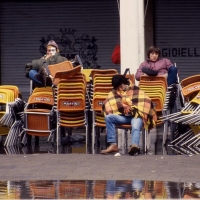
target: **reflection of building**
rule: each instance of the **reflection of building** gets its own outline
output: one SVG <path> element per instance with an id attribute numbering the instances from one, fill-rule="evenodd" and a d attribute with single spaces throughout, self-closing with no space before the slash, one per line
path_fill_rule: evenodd
<path id="1" fill-rule="evenodd" d="M 72 1 L 60 0 L 56 6 L 54 1 L 39 1 L 29 0 L 30 4 L 25 1 L 20 1 L 20 5 L 14 1 L 0 0 L 1 11 L 0 16 L 1 20 L 0 24 L 1 58 L 1 85 L 5 84 L 18 85 L 22 93 L 23 99 L 28 97 L 30 92 L 28 84 L 29 80 L 24 78 L 24 72 L 23 67 L 25 63 L 37 58 L 41 55 L 39 49 L 43 38 L 46 40 L 53 39 L 57 41 L 62 53 L 70 58 L 79 53 L 85 65 L 89 67 L 114 68 L 123 72 L 125 67 L 130 65 L 130 59 L 131 57 L 131 73 L 134 73 L 139 64 L 146 56 L 146 51 L 149 46 L 154 44 L 160 47 L 164 57 L 167 57 L 181 67 L 180 79 L 185 78 L 198 72 L 200 49 L 199 37 L 200 31 L 200 14 L 199 9 L 200 5 L 200 1 L 196 0 L 170 0 L 159 0 L 97 0 L 93 1 L 89 0 L 83 0 Z M 114 65 L 110 59 L 112 51 L 119 41 L 122 43 L 122 65 Z M 50 8 L 53 19 L 51 19 L 51 26 L 45 26 L 41 23 L 37 23 L 42 19 L 49 22 L 49 9 L 42 9 L 45 7 Z M 15 68 L 10 61 L 10 54 L 15 62 Z M 19 28 L 18 24 L 26 28 Z M 26 53 L 26 59 L 23 58 Z M 190 65 L 190 70 L 187 69 Z"/>

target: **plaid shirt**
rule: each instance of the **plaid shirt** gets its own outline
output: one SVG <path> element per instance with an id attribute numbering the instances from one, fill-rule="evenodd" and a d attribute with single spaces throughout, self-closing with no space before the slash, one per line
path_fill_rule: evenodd
<path id="1" fill-rule="evenodd" d="M 150 98 L 141 90 L 137 86 L 133 86 L 128 88 L 126 92 L 121 93 L 121 95 L 117 94 L 117 91 L 113 89 L 108 95 L 107 99 L 105 100 L 103 105 L 102 106 L 102 110 L 104 113 L 104 115 L 111 114 L 124 115 L 124 109 L 123 104 L 128 105 L 132 108 L 132 113 L 131 113 L 135 118 L 140 117 L 143 119 L 144 127 L 147 130 L 152 128 L 156 125 L 157 117 L 153 104 Z"/>

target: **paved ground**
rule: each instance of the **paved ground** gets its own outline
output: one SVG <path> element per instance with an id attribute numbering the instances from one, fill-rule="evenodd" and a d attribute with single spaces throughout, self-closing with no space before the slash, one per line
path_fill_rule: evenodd
<path id="1" fill-rule="evenodd" d="M 9 155 L 0 155 L 0 174 L 1 180 L 110 180 L 130 180 L 134 179 L 149 180 L 174 181 L 175 182 L 199 182 L 200 178 L 200 155 L 186 156 L 182 155 L 178 156 L 160 155 L 141 155 L 132 157 L 128 155 L 123 155 L 119 157 L 115 157 L 114 155 L 88 154 L 83 154 L 73 153 L 71 154 L 31 154 Z"/>

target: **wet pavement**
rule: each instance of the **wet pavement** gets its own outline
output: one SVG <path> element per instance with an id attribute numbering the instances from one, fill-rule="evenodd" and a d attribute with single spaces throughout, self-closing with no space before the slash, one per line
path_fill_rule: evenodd
<path id="1" fill-rule="evenodd" d="M 104 133 L 102 133 L 98 144 L 95 148 L 93 155 L 91 145 L 84 142 L 78 142 L 66 143 L 60 147 L 58 152 L 56 146 L 46 142 L 46 138 L 40 139 L 39 144 L 32 140 L 32 145 L 21 147 L 12 147 L 6 148 L 0 145 L 0 199 L 95 199 L 120 198 L 124 199 L 137 198 L 150 199 L 154 198 L 163 199 L 174 198 L 178 199 L 185 198 L 199 198 L 200 190 L 200 160 L 199 155 L 181 155 L 167 146 L 162 146 L 162 132 L 157 133 L 153 132 L 150 138 L 150 149 L 147 155 L 142 152 L 137 156 L 129 156 L 119 140 L 120 154 L 122 156 L 117 157 L 113 155 L 101 155 L 100 150 L 106 148 L 106 138 Z"/>

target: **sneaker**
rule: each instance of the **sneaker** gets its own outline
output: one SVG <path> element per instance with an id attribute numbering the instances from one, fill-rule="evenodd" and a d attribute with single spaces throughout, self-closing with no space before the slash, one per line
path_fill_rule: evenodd
<path id="1" fill-rule="evenodd" d="M 133 156 L 139 154 L 140 150 L 141 149 L 137 146 L 136 145 L 132 145 L 130 148 L 128 154 L 129 152 L 129 155 Z"/>

